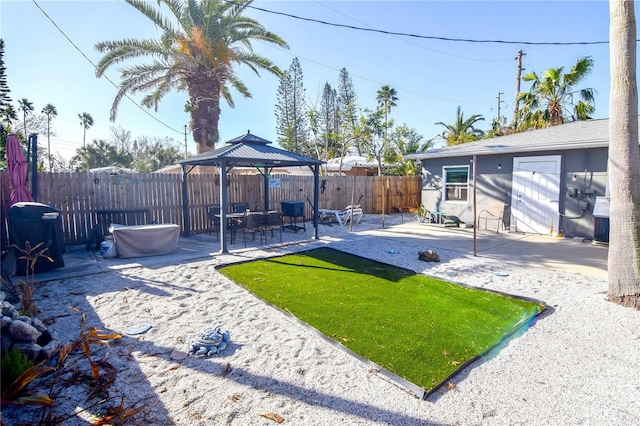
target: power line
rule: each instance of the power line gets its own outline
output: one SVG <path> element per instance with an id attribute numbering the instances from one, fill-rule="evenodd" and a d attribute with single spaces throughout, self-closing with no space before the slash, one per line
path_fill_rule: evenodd
<path id="1" fill-rule="evenodd" d="M 67 35 L 55 22 L 39 5 L 36 0 L 32 0 L 36 6 L 51 22 L 54 26 L 85 59 L 97 70 L 97 66 L 88 57 Z M 174 132 L 182 134 L 183 132 L 175 129 L 154 116 L 148 111 L 140 105 L 128 95 L 124 93 L 124 96 L 128 99 L 142 111 L 150 117 L 156 121 Z M 117 89 L 119 89 L 117 84 L 112 81 L 106 74 L 103 74 L 104 78 L 108 81 Z"/>
<path id="2" fill-rule="evenodd" d="M 521 41 L 514 41 L 494 39 L 477 39 L 455 38 L 436 36 L 419 35 L 419 34 L 399 32 L 383 30 L 372 28 L 367 28 L 344 24 L 340 24 L 312 18 L 303 17 L 287 13 L 270 10 L 250 5 L 249 4 L 248 8 L 264 12 L 287 17 L 308 22 L 312 22 L 324 25 L 349 29 L 360 31 L 371 32 L 390 35 L 434 40 L 454 42 L 481 43 L 509 44 L 544 46 L 546 45 L 553 46 L 591 45 L 609 44 L 609 41 L 575 42 L 543 42 Z M 229 2 L 236 3 L 232 1 L 228 0 Z"/>
<path id="3" fill-rule="evenodd" d="M 493 60 L 495 59 L 486 59 L 474 58 L 453 54 L 454 53 L 434 49 L 398 36 L 392 36 L 398 40 L 416 47 L 442 55 L 448 56 L 452 57 L 471 61 L 482 62 L 505 62 L 505 59 Z M 373 29 L 374 27 L 360 20 L 348 15 L 317 0 L 313 0 L 318 4 L 334 12 L 352 20 Z"/>
<path id="4" fill-rule="evenodd" d="M 440 101 L 455 103 L 461 103 L 475 105 L 484 105 L 488 102 L 479 102 L 455 100 L 439 97 L 429 95 L 394 85 L 397 90 L 417 96 Z M 277 50 L 283 53 L 320 66 L 335 71 L 340 71 L 340 68 L 322 63 L 304 56 L 298 55 L 297 53 L 259 41 L 259 42 L 264 44 L 264 46 Z M 381 82 L 381 81 L 355 74 L 350 73 L 350 76 L 362 80 L 382 85 L 387 84 L 387 82 Z"/>

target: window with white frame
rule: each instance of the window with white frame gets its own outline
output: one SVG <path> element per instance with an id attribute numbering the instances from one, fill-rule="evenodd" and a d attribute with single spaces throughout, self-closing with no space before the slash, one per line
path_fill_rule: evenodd
<path id="1" fill-rule="evenodd" d="M 443 194 L 445 201 L 462 202 L 466 202 L 468 199 L 469 185 L 469 166 L 445 166 L 443 169 L 443 179 L 444 183 Z"/>

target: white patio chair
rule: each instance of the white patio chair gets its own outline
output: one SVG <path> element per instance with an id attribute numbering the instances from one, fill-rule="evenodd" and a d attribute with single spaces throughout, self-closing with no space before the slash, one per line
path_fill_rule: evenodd
<path id="1" fill-rule="evenodd" d="M 343 227 L 348 221 L 354 219 L 355 223 L 359 223 L 363 215 L 363 211 L 359 204 L 353 206 L 349 205 L 344 209 L 335 213 L 335 217 L 337 222 Z"/>
<path id="2" fill-rule="evenodd" d="M 484 222 L 484 229 L 487 230 L 489 221 L 494 221 L 496 224 L 496 233 L 499 233 L 500 229 L 506 230 L 505 223 L 505 218 L 504 216 L 507 205 L 504 203 L 489 203 L 486 209 L 481 210 L 478 215 L 477 222 L 479 229 L 483 220 Z"/>

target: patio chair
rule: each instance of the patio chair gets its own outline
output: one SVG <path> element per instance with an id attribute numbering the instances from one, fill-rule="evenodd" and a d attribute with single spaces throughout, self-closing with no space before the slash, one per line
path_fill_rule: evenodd
<path id="1" fill-rule="evenodd" d="M 209 221 L 209 236 L 211 236 L 211 232 L 214 231 L 216 232 L 216 238 L 219 238 L 219 231 L 220 219 L 218 215 L 220 214 L 220 205 L 215 204 L 213 205 L 206 205 L 205 208 L 206 214 Z"/>
<path id="2" fill-rule="evenodd" d="M 245 248 L 247 245 L 247 236 L 248 234 L 252 235 L 254 242 L 256 238 L 256 233 L 260 231 L 260 224 L 262 219 L 262 215 L 252 214 L 245 214 L 241 229 L 239 224 L 237 229 L 240 229 L 243 235 L 243 240 Z M 261 242 L 262 244 L 262 237 Z"/>
<path id="3" fill-rule="evenodd" d="M 363 215 L 362 209 L 359 204 L 353 206 L 349 205 L 344 209 L 340 211 L 334 213 L 336 221 L 343 227 L 349 220 L 353 220 L 357 223 L 359 223 Z"/>
<path id="4" fill-rule="evenodd" d="M 249 210 L 249 204 L 247 203 L 231 203 L 231 212 L 236 213 L 243 213 Z"/>
<path id="5" fill-rule="evenodd" d="M 260 223 L 259 230 L 261 233 L 261 244 L 263 236 L 266 243 L 267 239 L 267 232 L 270 232 L 273 239 L 274 235 L 274 231 L 277 230 L 280 232 L 280 242 L 282 242 L 283 216 L 282 212 L 276 211 L 265 211 L 259 217 Z"/>
<path id="6" fill-rule="evenodd" d="M 479 211 L 477 223 L 479 229 L 481 225 L 481 221 L 484 221 L 484 229 L 487 230 L 489 221 L 495 221 L 496 225 L 496 233 L 499 233 L 501 225 L 503 231 L 506 229 L 505 224 L 505 210 L 508 206 L 504 203 L 490 203 L 486 209 Z"/>

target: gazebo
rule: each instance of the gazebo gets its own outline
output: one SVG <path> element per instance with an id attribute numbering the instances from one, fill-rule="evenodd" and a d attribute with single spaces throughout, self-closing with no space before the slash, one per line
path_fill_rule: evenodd
<path id="1" fill-rule="evenodd" d="M 220 171 L 220 200 L 221 208 L 220 229 L 221 253 L 228 253 L 226 232 L 227 226 L 228 197 L 227 190 L 227 174 L 233 167 L 255 167 L 259 169 L 264 179 L 264 209 L 269 210 L 269 171 L 275 167 L 292 166 L 307 166 L 313 171 L 314 177 L 313 211 L 314 238 L 318 239 L 319 170 L 322 161 L 271 146 L 271 142 L 247 132 L 246 134 L 227 141 L 225 146 L 179 161 L 182 171 L 183 210 L 185 235 L 189 235 L 190 224 L 188 207 L 189 203 L 187 187 L 187 174 L 194 166 L 217 166 Z"/>

